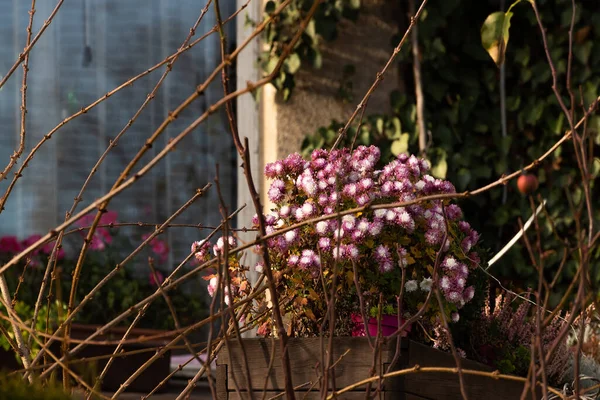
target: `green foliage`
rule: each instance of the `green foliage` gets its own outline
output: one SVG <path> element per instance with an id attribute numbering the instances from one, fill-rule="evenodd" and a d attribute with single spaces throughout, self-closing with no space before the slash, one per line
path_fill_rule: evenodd
<path id="1" fill-rule="evenodd" d="M 424 13 L 419 23 L 419 37 L 423 58 L 421 63 L 427 128 L 431 133 L 431 145 L 426 153 L 437 176 L 445 177 L 455 184 L 457 191 L 471 190 L 488 184 L 505 173 L 516 171 L 543 154 L 569 127 L 552 90 L 552 78 L 543 47 L 538 26 L 531 7 L 523 6 L 516 8 L 510 22 L 514 28 L 510 46 L 505 49 L 507 137 L 501 135 L 499 72 L 481 44 L 481 31 L 472 27 L 480 27 L 497 6 L 476 0 L 449 0 L 433 12 Z M 405 93 L 393 92 L 390 100 L 393 110 L 392 115 L 373 115 L 366 117 L 357 139 L 357 144 L 377 144 L 386 158 L 408 143 L 408 153 L 418 152 L 411 63 L 412 55 L 408 42 L 399 55 L 402 76 L 408 89 Z M 581 179 L 571 142 L 567 142 L 539 165 L 535 172 L 541 184 L 537 194 L 548 200 L 547 209 L 559 234 L 571 240 L 574 236 L 575 223 L 566 196 L 572 199 L 576 210 L 584 200 L 580 185 Z M 528 199 L 518 193 L 515 181 L 507 185 L 507 201 L 503 204 L 503 187 L 499 187 L 463 201 L 466 219 L 481 233 L 487 247 L 496 252 L 519 230 L 518 218 L 527 219 L 532 213 Z M 584 104 L 588 104 L 600 94 L 600 52 L 597 48 L 600 22 L 600 12 L 595 1 L 579 1 L 575 20 L 571 87 L 581 88 Z M 538 1 L 538 7 L 545 26 L 551 54 L 556 65 L 559 83 L 564 86 L 572 3 L 568 0 L 551 1 Z M 504 284 L 523 289 L 537 282 L 537 274 L 522 246 L 518 244 L 493 267 L 491 272 L 500 277 Z M 545 270 L 550 278 L 561 262 L 563 243 L 555 239 L 550 222 L 544 217 L 540 217 Z M 335 120 L 331 125 L 320 129 L 303 142 L 303 152 L 318 147 L 330 148 L 341 124 Z M 551 303 L 556 304 L 561 292 L 573 277 L 577 260 L 571 258 L 558 281 L 559 289 L 552 294 Z M 591 116 L 587 123 L 587 134 L 593 139 L 596 146 L 600 145 L 600 116 Z M 391 129 L 392 136 L 386 135 L 378 126 L 388 127 L 396 117 L 399 121 L 400 130 Z M 592 177 L 596 177 L 599 169 L 598 150 L 594 150 L 596 158 L 591 165 Z M 594 266 L 591 276 L 596 289 L 600 281 L 600 268 Z M 347 146 L 356 131 L 351 127 L 342 143 Z M 598 185 L 592 182 L 592 198 L 599 198 Z M 577 88 L 575 110 L 581 117 L 579 93 Z M 600 252 L 595 252 L 593 264 L 600 265 Z M 600 209 L 593 214 L 597 224 L 600 220 Z M 569 99 L 563 96 L 568 108 Z"/>
<path id="2" fill-rule="evenodd" d="M 409 133 L 402 131 L 402 126 L 399 118 L 395 116 L 374 115 L 366 117 L 357 132 L 357 127 L 350 127 L 347 133 L 342 140 L 339 147 L 350 147 L 354 137 L 356 137 L 355 146 L 363 145 L 367 146 L 374 145 L 380 148 L 381 152 L 381 157 L 379 161 L 379 166 L 385 165 L 394 157 L 401 153 L 405 152 L 408 148 Z M 328 127 L 320 127 L 315 134 L 306 136 L 302 144 L 302 156 L 309 159 L 312 151 L 318 148 L 331 147 L 344 125 L 333 120 Z"/>
<path id="3" fill-rule="evenodd" d="M 76 318 L 75 322 L 90 324 L 105 324 L 156 291 L 157 287 L 151 283 L 148 277 L 140 278 L 132 268 L 121 268 L 112 279 L 97 292 L 92 301 L 88 302 Z M 85 277 L 78 282 L 77 297 L 80 302 L 97 284 L 123 258 L 119 258 L 117 253 L 108 249 L 102 252 L 90 252 L 85 267 Z M 185 325 L 200 320 L 206 315 L 205 304 L 198 297 L 187 294 L 189 287 L 167 292 L 174 306 L 181 323 Z M 166 302 L 163 298 L 159 297 L 152 304 L 137 326 L 141 328 L 164 329 L 175 329 L 174 322 Z M 61 284 L 64 296 L 68 296 L 72 282 L 73 264 L 67 264 L 61 272 Z M 122 326 L 131 323 L 136 314 L 121 322 Z"/>
<path id="4" fill-rule="evenodd" d="M 303 64 L 310 65 L 317 69 L 322 68 L 322 56 L 319 45 L 322 40 L 331 41 L 336 38 L 338 31 L 338 22 L 343 19 L 355 19 L 360 5 L 360 0 L 324 0 L 319 6 L 318 10 L 295 46 L 292 52 L 286 59 L 278 76 L 271 82 L 283 95 L 284 100 L 288 100 L 295 85 L 295 75 Z M 306 16 L 313 3 L 313 0 L 292 0 L 290 4 L 285 8 L 265 30 L 264 39 L 269 47 L 260 57 L 260 64 L 267 75 L 272 72 L 279 61 L 285 47 L 293 38 L 301 22 Z M 351 88 L 351 83 L 348 76 L 342 80 L 340 88 L 340 95 L 348 99 Z M 273 13 L 283 0 L 270 0 L 265 5 L 264 11 L 267 15 Z M 347 74 L 352 75 L 348 69 Z"/>
<path id="5" fill-rule="evenodd" d="M 39 315 L 35 325 L 37 332 L 47 333 L 46 332 L 52 333 L 51 329 L 56 328 L 65 318 L 67 311 L 67 305 L 58 301 L 51 302 L 50 309 L 47 303 L 42 305 L 39 311 Z M 15 311 L 24 323 L 29 327 L 33 319 L 34 308 L 28 304 L 22 301 L 17 301 L 14 306 Z M 15 339 L 12 327 L 9 321 L 2 319 L 0 323 L 9 334 L 9 338 L 6 338 L 4 335 L 0 336 L 0 347 L 7 351 L 11 349 L 9 339 L 14 343 Z M 32 341 L 31 352 L 32 356 L 36 356 L 41 347 L 36 341 Z M 29 331 L 22 329 L 21 332 L 24 340 L 29 341 Z M 8 315 L 7 310 L 0 304 L 0 313 L 4 315 Z M 16 353 L 15 356 L 20 364 L 20 359 Z"/>
<path id="6" fill-rule="evenodd" d="M 20 375 L 7 375 L 0 373 L 0 400 L 70 400 L 72 397 L 67 394 L 57 385 L 52 383 L 48 384 L 43 384 L 36 382 L 31 384 Z"/>

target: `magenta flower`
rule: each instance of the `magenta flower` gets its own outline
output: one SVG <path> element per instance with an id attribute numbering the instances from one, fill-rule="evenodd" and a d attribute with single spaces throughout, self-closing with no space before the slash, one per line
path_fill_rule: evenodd
<path id="1" fill-rule="evenodd" d="M 149 278 L 149 282 L 150 286 L 156 287 L 160 285 L 164 282 L 164 277 L 162 273 L 157 270 L 153 272 L 155 273 L 150 273 Z"/>
<path id="2" fill-rule="evenodd" d="M 19 241 L 15 236 L 6 236 L 1 238 L 0 239 L 0 252 L 15 254 L 21 252 L 23 249 L 23 247 Z"/>
<path id="3" fill-rule="evenodd" d="M 104 227 L 97 227 L 89 245 L 90 250 L 104 250 L 112 241 L 112 237 L 108 229 Z M 99 221 L 99 225 L 107 225 L 115 223 L 117 220 L 117 213 L 113 211 L 107 211 L 109 212 L 103 213 Z M 77 223 L 77 226 L 81 228 L 91 226 L 95 218 L 95 213 L 90 213 L 81 218 Z M 82 232 L 85 237 L 86 233 Z"/>
<path id="4" fill-rule="evenodd" d="M 54 248 L 54 241 L 51 241 L 38 248 L 29 255 L 34 256 L 41 254 L 47 255 L 49 256 Z M 42 235 L 36 234 L 31 235 L 22 242 L 22 247 L 23 249 L 27 248 L 35 243 L 42 238 Z M 61 247 L 56 254 L 56 258 L 59 260 L 63 259 L 65 254 L 63 249 Z"/>
<path id="5" fill-rule="evenodd" d="M 166 242 L 162 240 L 155 237 L 151 240 L 150 245 L 152 251 L 157 257 L 160 262 L 165 262 L 168 258 L 169 248 Z M 147 240 L 150 236 L 150 234 L 145 234 L 142 236 L 142 240 Z"/>

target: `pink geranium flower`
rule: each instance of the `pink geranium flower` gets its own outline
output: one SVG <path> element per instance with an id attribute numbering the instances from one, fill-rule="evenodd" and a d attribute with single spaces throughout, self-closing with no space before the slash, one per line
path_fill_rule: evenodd
<path id="1" fill-rule="evenodd" d="M 56 242 L 52 241 L 47 243 L 33 251 L 30 255 L 33 256 L 40 254 L 50 255 L 54 247 L 55 243 Z M 43 235 L 37 234 L 31 235 L 22 242 L 22 247 L 26 248 L 32 245 L 41 239 Z M 64 251 L 61 247 L 57 252 L 56 256 L 58 260 L 64 259 Z"/>
<path id="2" fill-rule="evenodd" d="M 150 273 L 149 278 L 149 282 L 150 286 L 156 287 L 160 285 L 164 282 L 164 277 L 162 273 L 156 269 L 155 273 Z"/>
<path id="3" fill-rule="evenodd" d="M 158 257 L 159 261 L 164 263 L 168 258 L 169 248 L 166 241 L 157 238 L 153 238 L 150 243 L 151 248 L 154 254 Z M 146 241 L 151 234 L 146 234 L 142 236 L 142 240 Z"/>
<path id="4" fill-rule="evenodd" d="M 112 241 L 112 237 L 108 229 L 104 227 L 98 227 L 95 232 L 90 243 L 89 248 L 92 250 L 104 250 Z M 115 223 L 117 220 L 117 213 L 113 211 L 109 211 L 101 215 L 99 225 L 107 225 Z M 91 213 L 86 215 L 77 222 L 77 226 L 82 227 L 87 227 L 91 226 L 95 218 L 95 213 Z"/>
<path id="5" fill-rule="evenodd" d="M 8 253 L 12 254 L 21 252 L 24 249 L 18 239 L 14 236 L 6 236 L 1 238 L 0 239 L 0 252 Z"/>

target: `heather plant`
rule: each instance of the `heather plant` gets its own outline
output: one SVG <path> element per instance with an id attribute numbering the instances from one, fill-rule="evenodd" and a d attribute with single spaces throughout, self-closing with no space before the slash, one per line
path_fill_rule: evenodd
<path id="1" fill-rule="evenodd" d="M 516 306 L 515 301 L 516 297 L 509 293 L 498 295 L 495 299 L 495 305 L 492 309 L 488 301 L 480 317 L 471 321 L 471 334 L 470 338 L 473 358 L 492 366 L 504 373 L 526 376 L 530 367 L 531 359 L 531 347 L 535 345 L 537 324 L 534 316 L 530 315 L 532 309 L 530 301 L 524 301 Z M 545 366 L 545 371 L 551 384 L 556 385 L 563 383 L 570 355 L 566 341 L 564 339 Z M 543 354 L 547 353 L 550 347 L 558 337 L 559 333 L 565 325 L 565 319 L 558 313 L 542 331 L 539 339 Z M 530 300 L 528 295 L 525 300 Z"/>

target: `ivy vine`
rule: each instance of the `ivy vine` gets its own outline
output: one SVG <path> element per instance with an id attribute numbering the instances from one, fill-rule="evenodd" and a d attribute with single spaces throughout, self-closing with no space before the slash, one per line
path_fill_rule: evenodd
<path id="1" fill-rule="evenodd" d="M 322 57 L 320 46 L 322 40 L 331 41 L 337 37 L 339 20 L 345 19 L 356 20 L 360 6 L 360 0 L 326 0 L 321 3 L 317 11 L 291 53 L 286 59 L 279 75 L 271 82 L 282 94 L 284 101 L 288 100 L 295 85 L 295 75 L 303 63 L 310 65 L 316 69 L 320 69 L 322 65 Z M 291 41 L 300 23 L 306 16 L 312 5 L 313 0 L 293 0 L 274 20 L 265 30 L 264 39 L 269 48 L 261 54 L 259 62 L 266 74 L 271 73 L 277 64 L 285 46 Z M 267 15 L 273 13 L 282 1 L 278 0 L 270 0 L 265 4 L 264 11 Z"/>

